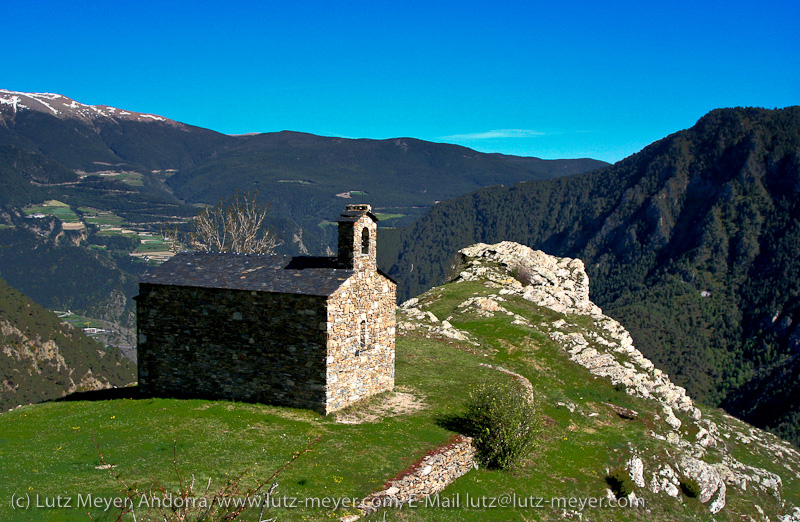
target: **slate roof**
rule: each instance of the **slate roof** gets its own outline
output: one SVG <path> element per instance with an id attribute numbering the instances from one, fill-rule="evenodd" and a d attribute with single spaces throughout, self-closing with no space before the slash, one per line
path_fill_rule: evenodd
<path id="1" fill-rule="evenodd" d="M 354 270 L 339 268 L 336 258 L 326 257 L 318 257 L 215 253 L 197 252 L 182 252 L 150 271 L 141 278 L 140 283 L 149 284 L 211 288 L 327 296 L 331 294 L 346 280 L 355 273 Z"/>

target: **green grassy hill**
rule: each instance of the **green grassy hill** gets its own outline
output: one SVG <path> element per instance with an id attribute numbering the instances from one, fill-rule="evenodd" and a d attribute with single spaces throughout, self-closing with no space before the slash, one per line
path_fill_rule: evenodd
<path id="1" fill-rule="evenodd" d="M 370 515 L 366 520 L 488 520 L 654 520 L 775 520 L 800 505 L 800 455 L 788 444 L 713 409 L 694 404 L 623 341 L 627 336 L 590 304 L 574 298 L 578 279 L 558 276 L 558 285 L 547 284 L 503 260 L 471 257 L 457 281 L 438 287 L 398 310 L 396 389 L 337 417 L 323 417 L 309 411 L 250 404 L 199 400 L 137 399 L 133 388 L 115 398 L 86 395 L 75 401 L 33 405 L 0 415 L 0 459 L 9 478 L 0 485 L 0 498 L 71 498 L 77 504 L 78 495 L 112 498 L 124 496 L 126 484 L 147 492 L 155 482 L 174 492 L 181 476 L 198 491 L 217 491 L 242 472 L 244 489 L 268 477 L 312 441 L 317 440 L 277 477 L 276 495 L 306 499 L 314 497 L 362 498 L 379 489 L 457 433 L 467 391 L 478 382 L 501 383 L 513 378 L 495 367 L 518 373 L 532 383 L 544 426 L 537 448 L 512 472 L 473 470 L 442 492 L 439 499 L 515 496 L 546 499 L 539 507 L 448 508 L 417 505 Z M 642 461 L 645 484 L 633 490 L 645 508 L 556 508 L 551 499 L 608 499 L 608 474 L 626 467 L 635 456 Z M 114 509 L 35 508 L 15 510 L 8 501 L 0 504 L 2 520 L 87 520 L 86 511 L 96 520 L 116 520 Z M 263 515 L 281 520 L 336 520 L 357 511 L 304 507 L 271 509 Z M 694 469 L 689 463 L 718 478 L 713 495 L 703 503 L 680 490 Z M 597 364 L 590 369 L 589 347 L 604 357 L 608 368 L 628 368 L 610 379 L 599 374 Z M 675 497 L 651 485 L 665 476 L 666 465 L 676 472 Z M 671 400 L 681 427 L 670 427 L 663 405 Z M 645 398 L 641 386 L 646 376 L 664 385 Z M 720 499 L 720 483 L 726 484 L 725 506 L 713 516 L 709 508 Z M 636 419 L 624 418 L 613 409 L 622 407 L 638 412 Z M 565 340 L 589 339 L 583 353 Z M 258 520 L 259 509 L 246 509 L 241 520 Z M 580 274 L 575 265 L 564 265 L 572 275 Z"/>

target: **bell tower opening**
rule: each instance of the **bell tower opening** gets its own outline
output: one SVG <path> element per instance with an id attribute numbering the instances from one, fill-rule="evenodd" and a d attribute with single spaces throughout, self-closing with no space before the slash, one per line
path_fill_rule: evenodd
<path id="1" fill-rule="evenodd" d="M 361 350 L 362 350 L 366 349 L 367 345 L 367 332 L 366 321 L 362 320 L 360 324 L 360 346 Z"/>
<path id="2" fill-rule="evenodd" d="M 338 226 L 338 265 L 344 268 L 362 270 L 376 270 L 376 260 L 377 218 L 372 212 L 371 206 L 367 204 L 349 204 L 337 220 Z"/>
<path id="3" fill-rule="evenodd" d="M 361 240 L 361 255 L 369 255 L 369 249 L 370 237 L 369 230 L 366 226 L 362 229 Z"/>

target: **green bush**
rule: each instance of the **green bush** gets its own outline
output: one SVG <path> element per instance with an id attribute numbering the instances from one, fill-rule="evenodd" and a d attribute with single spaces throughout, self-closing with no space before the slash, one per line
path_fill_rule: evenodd
<path id="1" fill-rule="evenodd" d="M 540 432 L 539 415 L 534 403 L 529 397 L 528 389 L 515 382 L 506 384 L 496 385 L 483 384 L 472 389 L 469 394 L 466 416 L 477 452 L 478 462 L 490 469 L 506 469 L 518 466 L 534 446 Z"/>
<path id="2" fill-rule="evenodd" d="M 681 478 L 680 485 L 681 489 L 686 496 L 690 498 L 695 498 L 699 497 L 701 492 L 701 488 L 697 481 L 693 479 L 688 477 Z"/>
<path id="3" fill-rule="evenodd" d="M 512 276 L 525 286 L 531 285 L 533 282 L 534 272 L 531 266 L 525 265 L 519 265 L 512 270 Z"/>
<path id="4" fill-rule="evenodd" d="M 606 481 L 614 494 L 618 498 L 623 498 L 629 496 L 634 490 L 635 485 L 627 471 L 621 468 L 618 468 L 611 471 L 606 478 Z"/>

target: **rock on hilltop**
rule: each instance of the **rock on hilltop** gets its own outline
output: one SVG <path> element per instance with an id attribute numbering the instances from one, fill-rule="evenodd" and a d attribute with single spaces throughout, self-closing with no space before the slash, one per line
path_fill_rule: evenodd
<path id="1" fill-rule="evenodd" d="M 463 270 L 456 280 L 472 280 L 483 277 L 489 277 L 500 272 L 491 270 L 493 263 L 506 269 L 505 281 L 513 287 L 505 292 L 522 290 L 523 298 L 562 313 L 577 314 L 602 315 L 602 310 L 589 300 L 589 280 L 583 263 L 580 259 L 558 258 L 513 242 L 505 241 L 495 245 L 477 244 L 461 250 Z M 516 276 L 509 280 L 508 275 Z"/>
<path id="2" fill-rule="evenodd" d="M 591 317 L 595 328 L 583 332 L 568 331 L 566 319 L 539 326 L 546 329 L 551 339 L 559 343 L 568 353 L 570 358 L 588 369 L 592 374 L 610 379 L 613 385 L 625 385 L 630 393 L 644 398 L 656 398 L 668 408 L 688 413 L 699 419 L 701 414 L 687 395 L 685 389 L 672 383 L 667 375 L 657 368 L 634 347 L 632 337 L 621 324 L 602 313 L 601 309 L 589 300 L 589 280 L 582 261 L 578 259 L 558 258 L 516 243 L 506 241 L 494 245 L 478 244 L 462 249 L 462 269 L 453 282 L 483 280 L 498 288 L 497 296 L 485 298 L 490 302 L 511 295 L 519 296 L 538 305 L 566 315 L 583 315 Z"/>
<path id="3" fill-rule="evenodd" d="M 618 390 L 638 400 L 648 410 L 640 412 L 603 402 L 622 418 L 635 419 L 644 413 L 653 423 L 646 431 L 646 440 L 628 440 L 624 468 L 639 489 L 638 496 L 658 496 L 679 500 L 688 481 L 694 481 L 699 489 L 698 498 L 713 515 L 722 511 L 729 496 L 739 496 L 770 497 L 782 505 L 779 521 L 800 520 L 800 512 L 782 496 L 785 481 L 800 479 L 800 454 L 790 444 L 719 411 L 699 408 L 680 386 L 676 385 L 635 347 L 630 334 L 619 322 L 605 315 L 589 298 L 589 279 L 581 260 L 555 257 L 513 242 L 504 242 L 493 245 L 477 244 L 461 250 L 462 261 L 457 275 L 451 283 L 403 303 L 398 314 L 399 333 L 421 332 L 425 336 L 464 342 L 479 350 L 482 339 L 467 328 L 454 327 L 462 317 L 495 318 L 506 317 L 510 324 L 548 337 L 568 359 L 586 369 L 594 378 L 607 380 Z M 484 290 L 464 298 L 447 318 L 437 317 L 434 311 L 449 285 L 480 282 Z M 784 469 L 781 475 L 753 464 L 761 459 L 778 459 Z M 587 415 L 587 408 L 575 403 L 557 402 L 574 415 Z M 540 315 L 520 313 L 518 303 L 523 301 L 533 304 L 535 310 L 548 311 Z M 553 390 L 538 390 L 539 394 L 546 395 Z"/>

